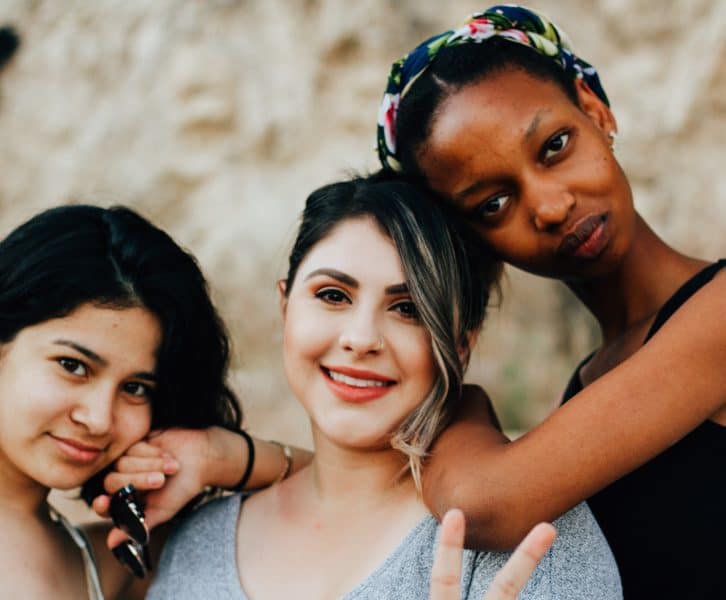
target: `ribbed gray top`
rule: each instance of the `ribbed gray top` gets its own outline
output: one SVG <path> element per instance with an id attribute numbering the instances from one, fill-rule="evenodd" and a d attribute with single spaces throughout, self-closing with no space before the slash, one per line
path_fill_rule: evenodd
<path id="1" fill-rule="evenodd" d="M 147 599 L 156 600 L 218 599 L 249 600 L 241 586 L 236 561 L 236 526 L 241 505 L 240 496 L 236 495 L 216 500 L 204 506 L 179 526 L 167 543 Z M 598 526 L 586 505 L 580 504 L 555 522 L 558 533 L 557 540 L 537 569 L 520 598 L 524 600 L 612 600 L 622 598 L 620 581 L 613 557 Z M 340 600 L 428 600 L 428 588 L 439 523 L 431 516 L 427 516 L 413 528 L 393 553 L 389 555 L 377 569 Z M 462 599 L 480 600 L 493 577 L 508 557 L 509 553 L 465 551 L 462 576 Z"/>

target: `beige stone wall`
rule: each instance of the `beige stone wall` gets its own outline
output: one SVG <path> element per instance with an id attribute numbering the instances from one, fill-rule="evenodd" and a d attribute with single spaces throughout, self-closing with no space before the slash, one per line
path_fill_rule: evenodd
<path id="1" fill-rule="evenodd" d="M 483 4 L 464 0 L 154 0 L 67 0 L 1 0 L 0 23 L 14 23 L 24 39 L 18 55 L 0 75 L 0 231 L 5 232 L 41 208 L 65 202 L 127 203 L 156 220 L 199 257 L 235 337 L 235 382 L 254 432 L 308 444 L 306 419 L 289 395 L 280 366 L 280 327 L 274 281 L 282 273 L 298 212 L 308 191 L 354 170 L 375 168 L 373 149 L 377 106 L 389 64 L 421 39 L 456 23 Z M 567 30 L 580 53 L 598 67 L 621 127 L 617 151 L 632 180 L 638 207 L 664 237 L 683 250 L 711 258 L 726 254 L 726 216 L 723 141 L 726 137 L 726 3 L 722 0 L 545 0 L 528 3 L 547 12 Z M 597 341 L 590 322 L 565 291 L 548 282 L 512 272 L 505 286 L 504 306 L 490 316 L 469 376 L 489 389 L 508 426 L 524 428 L 539 420 L 558 395 L 574 362 Z"/>

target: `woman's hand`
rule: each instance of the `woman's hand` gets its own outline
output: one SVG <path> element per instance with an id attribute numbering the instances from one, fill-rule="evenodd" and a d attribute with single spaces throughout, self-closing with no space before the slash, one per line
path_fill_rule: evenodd
<path id="1" fill-rule="evenodd" d="M 104 486 L 109 495 L 100 496 L 93 500 L 93 509 L 101 516 L 107 515 L 111 495 L 126 484 L 132 484 L 143 495 L 145 508 L 145 520 L 149 529 L 169 520 L 184 506 L 213 482 L 208 479 L 214 477 L 213 460 L 214 433 L 211 429 L 197 430 L 173 428 L 156 434 L 134 445 L 116 462 L 114 470 L 104 479 Z M 107 541 L 108 548 L 113 548 L 128 537 L 115 527 L 109 534 Z"/>
<path id="2" fill-rule="evenodd" d="M 155 433 L 130 448 L 115 464 L 115 470 L 104 479 L 104 486 L 109 495 L 98 496 L 93 503 L 93 508 L 100 516 L 107 516 L 111 494 L 130 482 L 144 496 L 146 524 L 150 529 L 169 520 L 191 500 L 207 487 L 233 488 L 240 480 L 249 460 L 246 442 L 239 434 L 219 427 L 198 430 L 174 428 Z M 286 458 L 278 445 L 254 438 L 255 452 L 254 467 L 246 488 L 251 489 L 267 486 L 274 482 L 287 466 Z M 305 450 L 292 448 L 291 473 L 309 463 L 313 455 Z M 108 547 L 113 548 L 127 537 L 118 529 L 113 529 L 108 535 Z"/>
<path id="3" fill-rule="evenodd" d="M 555 536 L 555 528 L 547 523 L 540 523 L 532 529 L 499 572 L 484 596 L 482 600 L 515 600 L 541 559 L 553 543 Z M 439 541 L 436 551 L 431 580 L 430 600 L 459 600 L 461 596 L 460 586 L 465 525 L 463 513 L 456 508 L 447 512 L 442 521 Z"/>

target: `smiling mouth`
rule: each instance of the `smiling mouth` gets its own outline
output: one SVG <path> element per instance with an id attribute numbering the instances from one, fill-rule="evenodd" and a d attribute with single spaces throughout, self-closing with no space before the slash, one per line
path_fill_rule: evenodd
<path id="1" fill-rule="evenodd" d="M 320 368 L 328 388 L 343 402 L 354 404 L 364 404 L 384 397 L 395 386 L 397 382 L 381 376 L 375 373 L 345 368 L 347 372 L 343 373 L 338 369 Z"/>
<path id="2" fill-rule="evenodd" d="M 91 446 L 70 438 L 63 438 L 50 434 L 51 439 L 54 441 L 57 447 L 65 457 L 75 462 L 84 463 L 89 463 L 95 461 L 104 449 L 96 446 Z"/>
<path id="3" fill-rule="evenodd" d="M 557 248 L 557 255 L 562 256 L 589 259 L 598 257 L 609 242 L 609 237 L 607 229 L 607 213 L 596 215 L 591 215 L 578 220 L 564 237 Z"/>
<path id="4" fill-rule="evenodd" d="M 360 378 L 345 374 L 323 367 L 321 368 L 328 377 L 335 382 L 358 388 L 374 388 L 389 387 L 395 383 L 393 380 L 375 379 Z"/>

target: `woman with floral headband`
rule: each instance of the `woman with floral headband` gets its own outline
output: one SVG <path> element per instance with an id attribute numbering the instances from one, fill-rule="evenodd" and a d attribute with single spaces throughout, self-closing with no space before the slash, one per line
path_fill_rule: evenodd
<path id="1" fill-rule="evenodd" d="M 510 548 L 536 521 L 550 520 L 587 497 L 619 564 L 626 598 L 726 598 L 726 580 L 723 576 L 726 492 L 726 280 L 723 260 L 713 264 L 683 255 L 662 241 L 634 209 L 630 185 L 611 149 L 618 127 L 594 68 L 574 54 L 563 32 L 538 12 L 515 6 L 495 6 L 473 16 L 462 28 L 433 37 L 394 64 L 379 115 L 378 150 L 384 166 L 419 178 L 464 218 L 479 235 L 482 245 L 503 261 L 530 272 L 563 281 L 595 316 L 602 330 L 603 345 L 579 365 L 565 393 L 565 405 L 529 433 L 511 443 L 496 431 L 482 402 L 470 401 L 438 439 L 424 473 L 424 495 L 431 510 L 439 516 L 452 505 L 465 509 L 472 545 Z"/>

